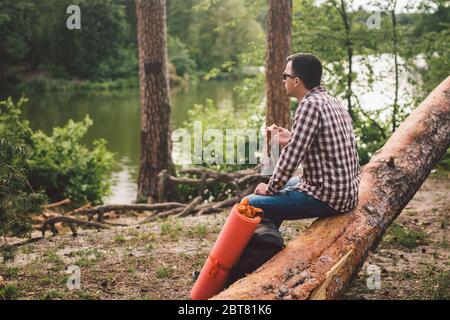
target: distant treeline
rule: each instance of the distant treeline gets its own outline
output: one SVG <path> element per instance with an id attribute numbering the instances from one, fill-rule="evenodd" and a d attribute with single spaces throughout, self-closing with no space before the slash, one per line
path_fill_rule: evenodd
<path id="1" fill-rule="evenodd" d="M 17 75 L 39 73 L 49 78 L 82 79 L 106 81 L 137 76 L 136 24 L 134 0 L 79 0 L 75 2 L 81 10 L 81 30 L 70 30 L 66 27 L 67 7 L 75 3 L 69 0 L 1 0 L 0 5 L 0 82 L 17 80 Z M 239 74 L 244 64 L 264 62 L 266 0 L 167 0 L 168 35 L 168 49 L 173 74 L 180 75 L 220 77 L 226 74 Z M 326 1 L 318 8 L 313 0 L 294 0 L 293 31 L 293 51 L 317 51 L 327 62 L 345 58 L 345 51 L 336 45 L 336 41 L 345 34 L 338 9 L 340 1 Z M 447 29 L 447 38 L 450 12 L 444 1 L 423 1 L 422 10 L 407 14 L 398 14 L 397 20 L 406 42 L 417 45 L 414 50 L 409 46 L 409 51 L 424 51 L 436 49 L 438 39 L 428 39 L 424 36 L 433 33 L 440 34 Z M 383 36 L 362 32 L 358 43 L 369 52 L 389 51 L 389 44 Z M 367 29 L 365 22 L 372 13 L 359 9 L 354 9 L 349 14 L 353 20 L 354 30 Z M 383 12 L 383 21 L 389 17 Z M 382 22 L 382 28 L 388 27 Z"/>

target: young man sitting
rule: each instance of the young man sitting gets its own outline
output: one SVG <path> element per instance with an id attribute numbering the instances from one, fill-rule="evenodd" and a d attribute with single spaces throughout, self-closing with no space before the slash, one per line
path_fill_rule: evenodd
<path id="1" fill-rule="evenodd" d="M 261 183 L 256 188 L 254 194 L 247 196 L 250 205 L 263 209 L 264 216 L 238 262 L 233 268 L 227 281 L 226 287 L 259 267 L 284 247 L 283 239 L 278 230 L 283 221 L 317 217 L 326 217 L 336 215 L 349 210 L 356 206 L 360 179 L 359 170 L 359 162 L 351 117 L 347 111 L 336 98 L 332 96 L 321 86 L 322 63 L 313 54 L 297 54 L 289 57 L 283 77 L 288 96 L 297 98 L 299 105 L 295 113 L 291 133 L 286 129 L 274 126 L 269 127 L 268 130 L 277 132 L 280 145 L 284 146 L 274 172 L 268 184 Z M 303 177 L 292 176 L 301 163 L 303 168 Z"/>
<path id="2" fill-rule="evenodd" d="M 322 65 L 319 59 L 311 54 L 299 53 L 286 58 L 288 62 L 283 75 L 284 83 L 288 96 L 297 98 L 299 104 L 294 117 L 291 132 L 286 129 L 274 126 L 267 129 L 278 131 L 279 141 L 283 148 L 275 169 L 268 184 L 261 183 L 256 188 L 254 194 L 247 196 L 250 205 L 263 209 L 265 219 L 269 219 L 278 228 L 284 220 L 292 220 L 308 218 L 333 216 L 347 211 L 355 207 L 357 203 L 360 178 L 360 169 L 352 121 L 351 117 L 340 101 L 331 95 L 321 86 L 322 70 Z M 301 163 L 303 170 L 303 176 L 291 177 Z"/>

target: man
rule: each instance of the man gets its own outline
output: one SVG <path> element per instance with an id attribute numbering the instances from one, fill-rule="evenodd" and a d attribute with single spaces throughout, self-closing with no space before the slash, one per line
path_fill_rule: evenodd
<path id="1" fill-rule="evenodd" d="M 359 162 L 351 117 L 347 111 L 336 98 L 332 96 L 321 86 L 322 70 L 322 65 L 319 59 L 311 54 L 301 53 L 290 56 L 283 75 L 284 84 L 288 95 L 297 99 L 299 104 L 294 117 L 291 132 L 283 128 L 272 126 L 267 129 L 279 134 L 279 141 L 283 148 L 275 169 L 268 184 L 261 183 L 256 188 L 254 194 L 248 196 L 249 204 L 263 210 L 265 219 L 269 219 L 278 228 L 284 220 L 291 220 L 307 218 L 332 216 L 352 209 L 357 203 L 360 174 Z M 303 177 L 292 177 L 292 176 L 301 163 L 303 168 Z"/>
<path id="2" fill-rule="evenodd" d="M 267 261 L 284 247 L 283 240 L 278 230 L 283 221 L 307 218 L 333 216 L 349 210 L 356 206 L 357 202 L 360 177 L 359 172 L 359 162 L 351 118 L 347 111 L 336 98 L 332 96 L 321 86 L 322 65 L 318 58 L 311 54 L 296 54 L 287 58 L 288 62 L 283 75 L 285 87 L 288 95 L 297 98 L 299 104 L 293 120 L 292 133 L 286 129 L 271 125 L 268 130 L 278 135 L 280 144 L 284 147 L 268 184 L 261 183 L 256 188 L 254 194 L 247 196 L 250 205 L 263 209 L 264 217 L 236 265 L 232 268 L 226 286 L 228 286 L 246 274 L 251 272 Z M 303 177 L 292 177 L 292 176 L 301 163 L 303 168 Z"/>

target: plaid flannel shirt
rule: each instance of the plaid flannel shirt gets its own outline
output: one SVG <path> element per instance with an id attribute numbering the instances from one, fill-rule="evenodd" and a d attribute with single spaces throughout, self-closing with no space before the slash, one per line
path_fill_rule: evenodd
<path id="1" fill-rule="evenodd" d="M 357 203 L 360 174 L 359 161 L 351 117 L 347 111 L 336 98 L 328 94 L 324 88 L 319 86 L 312 89 L 301 101 L 295 113 L 289 142 L 283 149 L 275 169 L 268 184 L 266 191 L 271 195 L 276 194 L 286 183 L 301 163 L 303 168 L 303 176 L 301 182 L 295 187 L 305 193 L 325 203 L 340 212 L 345 212 L 355 207 Z"/>

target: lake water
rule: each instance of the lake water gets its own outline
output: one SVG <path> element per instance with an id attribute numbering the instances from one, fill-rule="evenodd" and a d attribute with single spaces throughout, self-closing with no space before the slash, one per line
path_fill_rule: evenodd
<path id="1" fill-rule="evenodd" d="M 105 199 L 105 203 L 131 203 L 136 196 L 140 146 L 140 133 L 139 88 L 109 92 L 47 92 L 30 95 L 28 104 L 24 110 L 24 117 L 29 119 L 32 129 L 40 129 L 49 134 L 54 126 L 63 126 L 70 118 L 80 122 L 88 113 L 95 123 L 88 132 L 84 142 L 89 143 L 98 138 L 105 138 L 108 142 L 108 149 L 115 153 L 115 158 L 118 164 L 115 169 L 111 178 L 112 186 L 112 195 Z M 357 76 L 354 89 L 364 109 L 382 108 L 392 103 L 394 94 L 394 83 L 392 57 L 387 55 L 382 55 L 378 57 L 369 57 L 369 62 L 374 71 L 375 80 L 370 90 L 368 85 L 367 69 L 361 59 L 356 58 L 355 69 Z M 224 82 L 210 82 L 202 83 L 182 89 L 178 88 L 172 90 L 171 94 L 173 127 L 180 128 L 187 117 L 187 112 L 195 104 L 204 104 L 207 98 L 213 100 L 218 107 L 225 105 L 237 105 L 237 95 L 232 91 L 237 82 L 226 81 Z M 404 103 L 411 95 L 411 87 L 406 80 L 406 74 L 401 74 L 402 81 L 400 87 L 400 103 Z"/>
<path id="2" fill-rule="evenodd" d="M 34 129 L 40 129 L 49 134 L 54 126 L 63 126 L 70 119 L 80 121 L 88 114 L 93 120 L 94 124 L 89 130 L 83 142 L 90 143 L 97 138 L 103 138 L 108 141 L 107 148 L 114 153 L 117 164 L 111 178 L 112 194 L 105 199 L 105 203 L 130 203 L 136 198 L 140 145 L 140 105 L 139 88 L 105 92 L 92 92 L 88 91 L 74 92 L 45 92 L 28 95 L 29 101 L 23 111 L 23 116 L 30 121 L 30 126 Z M 172 115 L 173 127 L 177 128 L 182 126 L 187 117 L 187 112 L 195 104 L 204 104 L 207 99 L 212 99 L 218 107 L 226 105 L 234 105 L 237 100 L 237 96 L 233 91 L 233 87 L 238 83 L 230 81 L 200 83 L 194 86 L 173 89 L 171 93 Z"/>

